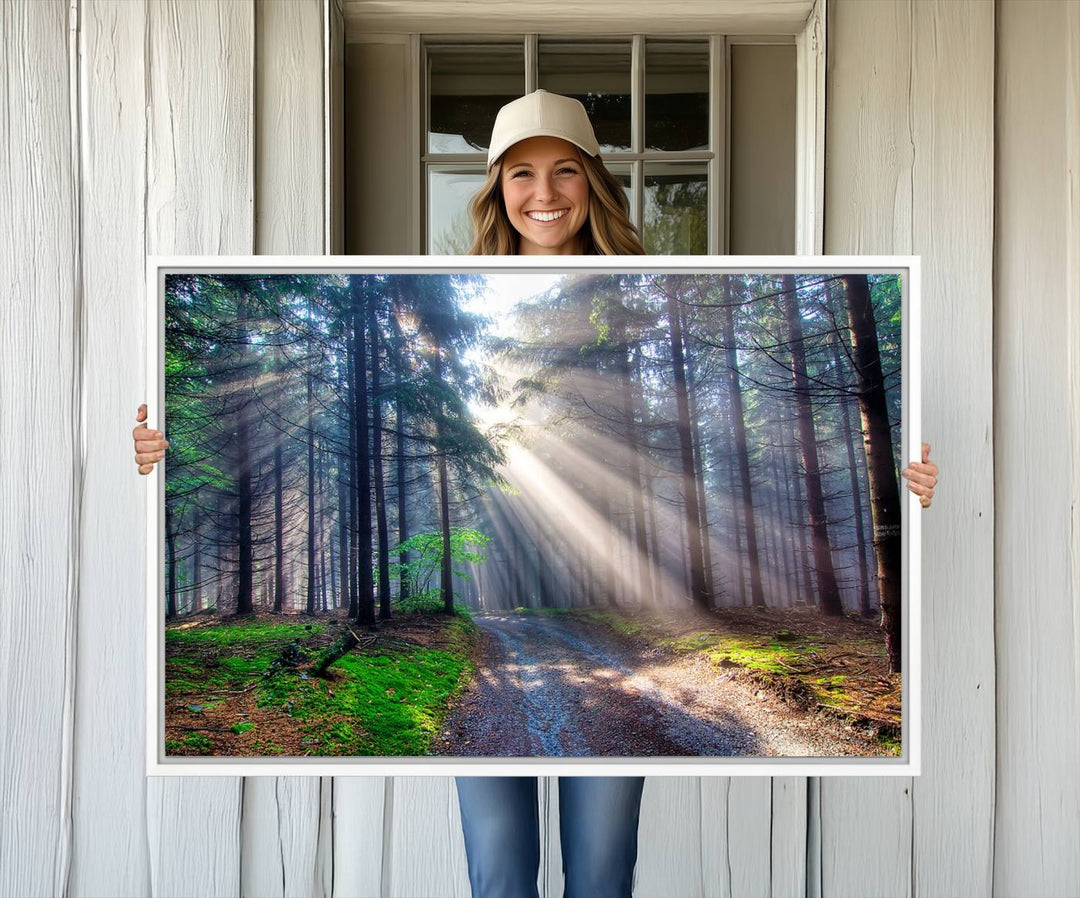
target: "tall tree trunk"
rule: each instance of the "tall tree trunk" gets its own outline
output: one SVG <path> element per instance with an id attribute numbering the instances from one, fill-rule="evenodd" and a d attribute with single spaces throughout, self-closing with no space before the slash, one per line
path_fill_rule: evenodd
<path id="1" fill-rule="evenodd" d="M 726 374 L 740 478 L 744 527 L 747 537 L 747 552 L 751 584 L 751 605 L 759 607 L 765 607 L 760 568 L 747 435 L 735 336 L 732 292 L 730 276 L 724 276 L 722 280 L 721 321 L 726 352 Z"/>
<path id="2" fill-rule="evenodd" d="M 841 616 L 843 611 L 833 565 L 819 464 L 810 386 L 807 370 L 801 317 L 795 275 L 781 275 L 783 288 L 781 299 L 787 324 L 801 447 L 804 465 L 807 500 L 813 543 L 814 567 L 817 577 L 822 612 L 829 616 Z"/>
<path id="3" fill-rule="evenodd" d="M 777 454 L 783 455 L 782 428 L 777 428 L 781 438 L 779 453 L 775 447 L 770 453 L 772 477 L 776 488 L 773 492 L 774 501 L 775 529 L 776 529 L 779 572 L 783 579 L 782 592 L 784 605 L 791 607 L 794 601 L 793 580 L 793 566 L 790 562 L 790 527 L 784 526 L 784 510 L 779 491 L 780 485 L 784 484 L 785 493 L 789 491 L 786 475 L 782 477 L 777 462 Z"/>
<path id="4" fill-rule="evenodd" d="M 901 516 L 900 493 L 895 471 L 894 457 L 877 333 L 866 275 L 850 275 L 843 278 L 849 318 L 868 471 L 881 618 L 890 664 L 890 672 L 901 672 Z"/>
<path id="5" fill-rule="evenodd" d="M 318 610 L 324 612 L 328 609 L 327 594 L 327 565 L 326 558 L 327 544 L 332 545 L 332 539 L 327 539 L 326 518 L 326 492 L 324 484 L 324 463 L 325 449 L 317 453 L 316 482 L 319 499 L 318 518 L 318 529 L 319 539 L 317 547 L 317 554 L 320 571 L 319 578 L 320 582 Z"/>
<path id="6" fill-rule="evenodd" d="M 280 433 L 276 439 L 274 459 L 275 483 L 275 523 L 274 527 L 275 537 L 274 602 L 273 607 L 275 613 L 282 613 L 284 606 L 285 584 L 284 578 L 283 481 L 282 437 Z"/>
<path id="7" fill-rule="evenodd" d="M 700 522 L 705 580 L 707 592 L 714 602 L 716 593 L 715 589 L 705 485 L 705 474 L 704 451 L 698 418 L 697 385 L 694 373 L 693 353 L 687 350 L 685 356 L 688 384 L 688 396 L 694 464 L 699 509 L 701 517 Z"/>
<path id="8" fill-rule="evenodd" d="M 406 495 L 405 413 L 403 398 L 403 359 L 402 336 L 396 311 L 391 316 L 392 333 L 394 338 L 395 408 L 396 438 L 396 462 L 398 545 L 406 542 L 408 538 Z M 407 569 L 410 554 L 406 551 L 401 551 L 398 559 L 401 570 L 399 581 L 399 598 L 403 599 L 409 596 Z"/>
<path id="9" fill-rule="evenodd" d="M 253 561 L 252 538 L 252 502 L 250 429 L 248 405 L 246 398 L 237 410 L 237 444 L 238 551 L 237 614 L 250 614 L 253 610 Z"/>
<path id="10" fill-rule="evenodd" d="M 378 315 L 375 301 L 370 301 L 368 307 L 368 322 L 371 338 L 372 355 L 371 364 L 372 394 L 372 455 L 375 485 L 378 557 L 379 618 L 385 620 L 391 617 L 391 605 L 389 563 L 389 543 L 383 463 L 383 438 L 381 380 L 381 357 Z"/>
<path id="11" fill-rule="evenodd" d="M 167 501 L 165 509 L 167 566 L 166 602 L 167 600 L 166 617 L 170 619 L 177 617 L 176 574 L 176 548 L 175 517 L 170 505 Z"/>
<path id="12" fill-rule="evenodd" d="M 365 303 L 370 302 L 361 276 L 353 276 L 353 339 L 356 375 L 357 473 L 356 489 L 357 495 L 358 554 L 357 567 L 358 591 L 357 623 L 372 626 L 376 621 L 372 564 L 373 557 L 371 511 L 371 473 L 369 451 L 370 440 L 367 380 L 367 343 L 364 324 Z"/>
<path id="13" fill-rule="evenodd" d="M 797 605 L 817 605 L 817 585 L 811 569 L 808 546 L 808 529 L 806 524 L 805 505 L 803 497 L 803 476 L 800 471 L 797 430 L 797 421 L 792 418 L 792 473 L 788 481 L 794 485 L 795 492 L 794 501 L 793 531 L 797 536 L 796 550 L 797 562 L 797 582 L 802 584 Z"/>
<path id="14" fill-rule="evenodd" d="M 202 610 L 203 602 L 201 532 L 203 517 L 197 507 L 193 515 L 192 533 L 193 537 L 193 573 L 192 577 L 193 593 L 192 607 L 195 612 Z"/>
<path id="15" fill-rule="evenodd" d="M 704 563 L 692 443 L 681 318 L 676 298 L 673 292 L 668 292 L 666 296 L 670 333 L 670 343 L 678 421 L 677 425 L 682 471 L 682 493 L 685 506 L 685 518 L 690 568 L 691 600 L 702 609 L 707 611 L 710 606 L 710 597 L 707 590 L 704 571 Z"/>
<path id="16" fill-rule="evenodd" d="M 309 370 L 306 376 L 307 384 L 307 502 L 308 507 L 307 546 L 307 565 L 308 569 L 306 613 L 313 616 L 316 611 L 316 574 L 315 541 L 316 534 L 315 517 L 315 496 L 316 492 L 314 454 L 313 402 L 314 402 L 312 374 Z"/>
<path id="17" fill-rule="evenodd" d="M 339 459 L 338 474 L 339 530 L 340 595 L 343 600 L 335 599 L 335 606 L 343 605 L 348 608 L 350 617 L 355 616 L 355 609 L 351 603 L 353 592 L 351 585 L 353 581 L 351 562 L 351 522 L 349 516 L 350 505 L 349 496 L 352 492 L 347 486 L 345 479 L 348 466 L 343 466 Z"/>
<path id="18" fill-rule="evenodd" d="M 444 611 L 451 615 L 454 610 L 453 603 L 452 568 L 449 499 L 449 480 L 443 421 L 444 407 L 440 398 L 436 421 L 436 448 L 440 525 L 442 537 L 442 552 L 440 576 L 440 588 Z M 439 390 L 445 389 L 442 372 L 441 347 L 436 343 L 434 350 L 435 379 Z"/>
<path id="19" fill-rule="evenodd" d="M 731 438 L 728 454 L 728 479 L 732 510 L 731 517 L 735 540 L 735 564 L 737 571 L 737 606 L 744 606 L 748 604 L 747 597 L 742 535 L 744 523 L 740 521 L 739 506 L 745 507 L 745 498 L 740 504 L 739 499 L 742 494 L 742 486 L 736 475 L 736 456 L 735 439 L 733 422 L 734 418 L 729 402 L 726 418 L 727 430 Z"/>
<path id="20" fill-rule="evenodd" d="M 841 416 L 841 431 L 847 458 L 851 493 L 853 505 L 858 561 L 860 609 L 864 617 L 871 614 L 868 566 L 866 559 L 866 537 L 863 519 L 863 500 L 855 448 L 855 437 L 848 409 L 848 398 L 844 395 L 846 378 L 842 376 L 842 360 L 840 352 L 840 335 L 833 331 L 829 336 L 833 351 L 833 357 L 838 387 L 841 392 L 839 403 Z"/>
<path id="21" fill-rule="evenodd" d="M 616 312 L 618 326 L 616 333 L 617 349 L 617 371 L 619 379 L 628 471 L 627 477 L 631 493 L 636 554 L 635 560 L 638 577 L 638 603 L 650 602 L 652 591 L 643 492 L 641 482 L 641 459 L 637 436 L 637 426 L 635 412 L 634 387 L 631 374 L 630 347 L 627 342 L 627 335 L 624 318 L 624 309 Z"/>

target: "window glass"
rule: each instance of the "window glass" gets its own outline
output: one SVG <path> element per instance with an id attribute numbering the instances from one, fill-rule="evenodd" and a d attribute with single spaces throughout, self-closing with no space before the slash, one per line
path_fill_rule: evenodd
<path id="1" fill-rule="evenodd" d="M 629 151 L 631 147 L 631 45 L 629 40 L 610 43 L 591 41 L 587 43 L 541 40 L 538 45 L 538 88 L 573 97 L 582 102 L 589 116 L 602 152 Z"/>
<path id="2" fill-rule="evenodd" d="M 644 171 L 644 247 L 649 254 L 705 254 L 707 250 L 708 230 L 707 169 L 705 163 L 646 163 Z"/>
<path id="3" fill-rule="evenodd" d="M 472 227 L 467 208 L 468 202 L 485 180 L 486 172 L 482 166 L 430 166 L 428 172 L 428 215 L 429 231 L 427 253 L 436 255 L 455 254 L 466 254 L 472 242 Z"/>
<path id="4" fill-rule="evenodd" d="M 709 143 L 709 46 L 707 41 L 647 41 L 645 56 L 645 93 L 644 146 L 647 151 L 707 150 Z"/>
<path id="5" fill-rule="evenodd" d="M 496 114 L 504 104 L 525 94 L 524 44 L 518 42 L 511 44 L 482 44 L 428 47 L 429 127 L 426 144 L 428 153 L 457 153 L 486 152 Z"/>

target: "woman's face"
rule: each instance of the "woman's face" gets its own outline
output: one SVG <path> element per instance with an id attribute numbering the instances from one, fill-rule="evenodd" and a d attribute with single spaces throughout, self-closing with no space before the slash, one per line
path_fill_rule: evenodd
<path id="1" fill-rule="evenodd" d="M 522 140 L 508 149 L 502 159 L 500 185 L 508 218 L 520 237 L 518 252 L 523 255 L 558 254 L 580 254 L 582 243 L 579 233 L 586 222 L 588 213 L 589 187 L 577 146 L 559 138 L 540 136 Z"/>

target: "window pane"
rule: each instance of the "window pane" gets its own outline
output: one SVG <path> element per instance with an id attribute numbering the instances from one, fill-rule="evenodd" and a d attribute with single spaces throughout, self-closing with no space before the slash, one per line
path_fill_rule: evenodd
<path id="1" fill-rule="evenodd" d="M 612 164 L 605 162 L 605 167 L 612 173 L 622 186 L 629 202 L 631 213 L 634 207 L 634 197 L 632 183 L 632 170 L 630 164 Z"/>
<path id="2" fill-rule="evenodd" d="M 525 94 L 524 51 L 522 43 L 428 47 L 429 127 L 426 144 L 430 153 L 486 152 L 497 111 L 506 103 Z"/>
<path id="3" fill-rule="evenodd" d="M 647 163 L 644 170 L 644 243 L 646 251 L 651 254 L 703 254 L 707 252 L 708 226 L 707 209 L 707 172 L 705 163 Z"/>
<path id="4" fill-rule="evenodd" d="M 631 44 L 628 40 L 612 43 L 592 41 L 585 43 L 572 43 L 564 41 L 540 41 L 538 49 L 538 86 L 542 89 L 576 98 L 585 106 L 603 153 L 629 150 L 631 145 Z"/>
<path id="5" fill-rule="evenodd" d="M 664 41 L 647 41 L 645 58 L 645 148 L 649 151 L 672 151 L 709 149 L 709 53 L 707 41 L 682 42 Z"/>
<path id="6" fill-rule="evenodd" d="M 467 210 L 467 202 L 485 181 L 486 173 L 483 167 L 452 167 L 428 168 L 428 254 L 466 254 L 472 242 L 472 227 Z"/>

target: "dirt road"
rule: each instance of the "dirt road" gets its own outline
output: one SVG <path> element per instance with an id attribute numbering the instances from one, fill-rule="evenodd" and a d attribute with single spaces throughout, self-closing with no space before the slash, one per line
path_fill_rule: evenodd
<path id="1" fill-rule="evenodd" d="M 520 757 L 781 756 L 815 757 L 877 755 L 877 746 L 841 723 L 792 708 L 736 672 L 717 669 L 704 658 L 638 646 L 602 624 L 567 615 L 492 613 L 473 615 L 484 636 L 484 652 L 474 679 L 443 726 L 443 738 L 432 743 L 435 755 Z"/>

